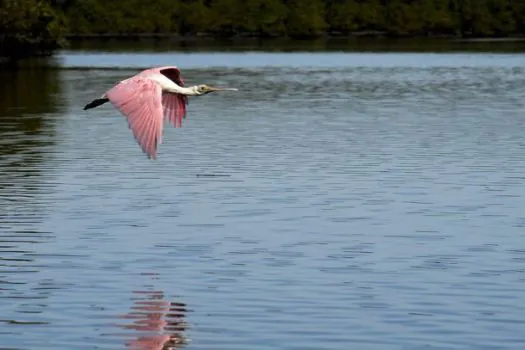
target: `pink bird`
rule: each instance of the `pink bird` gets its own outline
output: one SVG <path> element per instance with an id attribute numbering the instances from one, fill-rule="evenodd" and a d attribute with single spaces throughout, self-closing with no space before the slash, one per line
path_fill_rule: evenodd
<path id="1" fill-rule="evenodd" d="M 188 96 L 200 96 L 216 91 L 238 91 L 233 88 L 216 88 L 204 84 L 195 86 L 185 87 L 183 79 L 178 68 L 174 66 L 164 66 L 145 70 L 129 78 L 119 82 L 100 97 L 93 100 L 84 107 L 85 110 L 97 107 L 109 101 L 127 118 L 128 124 L 137 142 L 150 159 L 156 159 L 158 145 L 162 142 L 164 116 L 172 126 L 178 128 L 182 127 L 182 121 L 186 116 L 186 107 L 188 103 Z"/>

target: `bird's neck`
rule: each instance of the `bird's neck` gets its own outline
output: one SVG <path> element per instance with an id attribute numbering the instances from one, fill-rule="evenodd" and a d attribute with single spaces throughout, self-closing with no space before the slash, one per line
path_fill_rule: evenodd
<path id="1" fill-rule="evenodd" d="M 172 92 L 184 95 L 193 96 L 198 95 L 197 90 L 197 86 L 183 87 L 173 84 L 176 85 L 171 89 L 172 91 L 170 92 Z"/>
<path id="2" fill-rule="evenodd" d="M 167 92 L 180 94 L 185 95 L 198 95 L 197 91 L 197 86 L 184 87 L 180 86 L 161 74 L 155 74 L 150 76 L 148 78 L 157 82 L 161 85 L 163 91 Z"/>

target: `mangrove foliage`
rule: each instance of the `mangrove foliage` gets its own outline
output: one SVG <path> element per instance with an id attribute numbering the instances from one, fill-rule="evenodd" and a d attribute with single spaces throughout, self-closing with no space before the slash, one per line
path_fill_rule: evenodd
<path id="1" fill-rule="evenodd" d="M 348 35 L 354 33 L 381 33 L 387 36 L 431 36 L 449 35 L 466 37 L 513 36 L 525 33 L 525 0 L 249 0 L 158 0 L 154 1 L 134 0 L 76 0 L 65 10 L 70 32 L 77 34 L 92 34 L 177 33 L 183 35 L 192 35 L 204 33 L 214 36 L 231 36 L 238 35 L 264 37 L 269 36 L 314 37 L 326 34 L 335 35 Z"/>
<path id="2" fill-rule="evenodd" d="M 0 56 L 16 57 L 48 53 L 61 46 L 65 37 L 97 36 L 108 35 L 136 36 L 140 34 L 177 34 L 183 36 L 206 35 L 217 37 L 239 36 L 309 38 L 325 35 L 347 35 L 364 34 L 397 37 L 433 36 L 492 37 L 516 36 L 525 34 L 525 0 L 157 0 L 153 1 L 137 0 L 0 0 Z"/>

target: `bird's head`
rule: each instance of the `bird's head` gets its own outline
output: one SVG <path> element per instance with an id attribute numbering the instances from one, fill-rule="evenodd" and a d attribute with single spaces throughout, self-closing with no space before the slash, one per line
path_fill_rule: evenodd
<path id="1" fill-rule="evenodd" d="M 198 85 L 195 87 L 195 91 L 197 95 L 205 95 L 212 92 L 221 91 L 238 91 L 238 89 L 234 88 L 222 88 L 212 87 L 205 84 L 201 84 L 203 85 Z"/>

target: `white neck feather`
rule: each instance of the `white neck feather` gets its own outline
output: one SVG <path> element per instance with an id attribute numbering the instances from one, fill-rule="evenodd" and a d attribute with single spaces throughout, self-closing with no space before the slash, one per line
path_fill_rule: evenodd
<path id="1" fill-rule="evenodd" d="M 175 93 L 192 96 L 199 95 L 197 88 L 197 86 L 183 87 L 176 84 L 165 76 L 161 74 L 157 74 L 148 76 L 148 78 L 158 82 L 162 86 L 162 90 L 170 92 Z"/>
<path id="2" fill-rule="evenodd" d="M 191 86 L 186 88 L 181 86 L 176 85 L 177 87 L 174 92 L 184 95 L 193 96 L 199 95 L 199 93 L 197 91 L 197 86 Z"/>
<path id="3" fill-rule="evenodd" d="M 197 91 L 197 86 L 183 87 L 181 87 L 175 84 L 172 85 L 174 85 L 171 90 L 171 92 L 192 96 L 199 95 L 199 94 Z"/>

